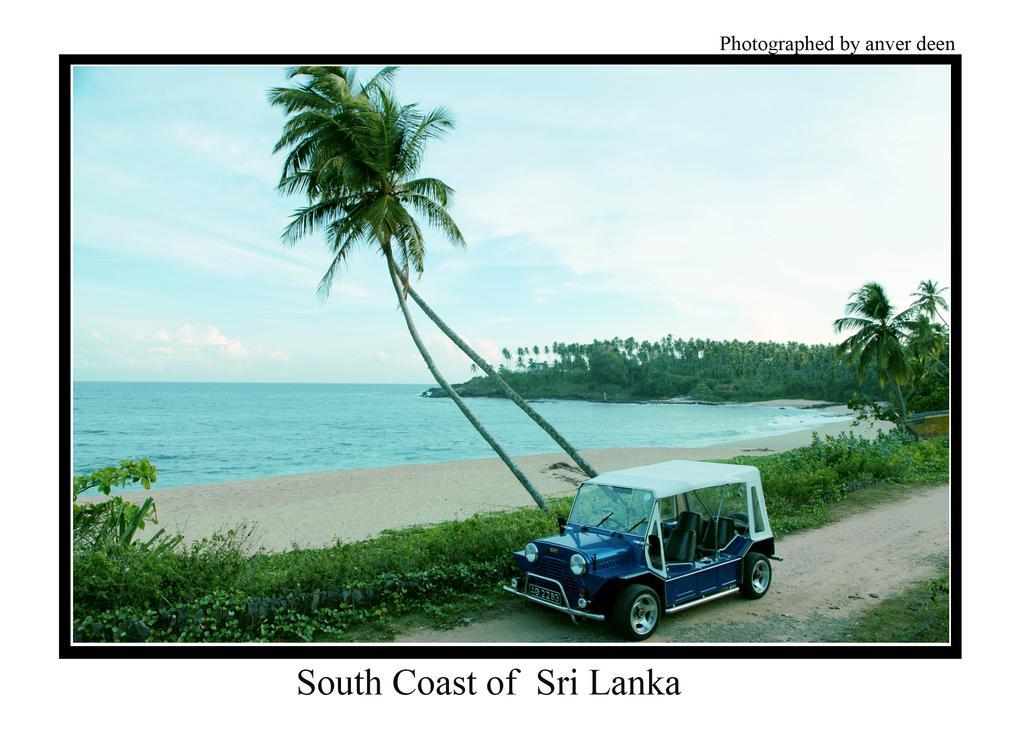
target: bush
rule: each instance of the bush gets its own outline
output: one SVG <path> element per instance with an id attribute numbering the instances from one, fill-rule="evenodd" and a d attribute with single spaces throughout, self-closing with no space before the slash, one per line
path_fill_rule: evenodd
<path id="1" fill-rule="evenodd" d="M 157 478 L 157 471 L 148 460 L 122 460 L 119 465 L 102 468 L 85 475 L 75 476 L 73 480 L 73 538 L 76 548 L 98 548 L 105 547 L 110 550 L 142 542 L 141 538 L 136 540 L 136 534 L 144 530 L 147 524 L 158 524 L 153 498 L 148 497 L 139 505 L 124 501 L 119 495 L 105 501 L 83 504 L 77 502 L 79 496 L 91 490 L 109 497 L 112 488 L 141 484 L 148 491 Z M 181 542 L 180 536 L 165 536 L 162 528 L 144 542 L 144 547 L 156 550 L 171 550 Z"/>
<path id="2" fill-rule="evenodd" d="M 820 439 L 815 433 L 811 445 L 774 455 L 736 458 L 734 462 L 756 466 L 761 472 L 766 504 L 773 529 L 779 535 L 823 523 L 827 512 L 827 505 L 840 499 L 849 491 L 882 481 L 908 483 L 934 484 L 948 480 L 948 440 L 917 440 L 911 433 L 901 430 L 879 432 L 874 440 L 845 433 Z"/>
<path id="3" fill-rule="evenodd" d="M 928 370 L 921 378 L 907 396 L 906 401 L 908 410 L 912 412 L 922 412 L 944 410 L 949 409 L 949 377 Z"/>
<path id="4" fill-rule="evenodd" d="M 130 606 L 139 609 L 158 609 L 182 601 L 191 601 L 217 589 L 234 584 L 249 559 L 248 543 L 252 530 L 244 526 L 238 530 L 232 530 L 194 543 L 186 549 L 175 551 L 154 551 L 141 544 L 117 545 L 89 550 L 76 551 L 73 564 L 74 596 L 76 609 L 95 611 L 111 607 Z"/>

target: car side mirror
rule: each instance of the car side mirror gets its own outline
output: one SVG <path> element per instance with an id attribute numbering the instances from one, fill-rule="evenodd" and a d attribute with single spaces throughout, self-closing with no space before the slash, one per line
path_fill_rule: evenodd
<path id="1" fill-rule="evenodd" d="M 566 523 L 567 523 L 566 519 L 562 517 L 558 517 L 557 520 L 560 535 L 564 535 L 565 531 Z"/>
<path id="2" fill-rule="evenodd" d="M 661 542 L 660 537 L 652 533 L 648 538 L 648 544 L 652 552 L 656 553 L 660 553 L 661 547 Z"/>

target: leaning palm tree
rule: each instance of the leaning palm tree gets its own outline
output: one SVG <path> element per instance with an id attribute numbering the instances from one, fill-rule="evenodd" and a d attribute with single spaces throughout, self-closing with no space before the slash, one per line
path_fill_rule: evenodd
<path id="1" fill-rule="evenodd" d="M 881 285 L 876 282 L 869 282 L 851 294 L 845 309 L 846 316 L 834 321 L 835 332 L 856 331 L 837 346 L 837 355 L 856 366 L 859 379 L 863 378 L 871 366 L 875 367 L 880 387 L 884 387 L 890 380 L 895 386 L 901 415 L 906 417 L 906 407 L 901 386 L 909 381 L 912 372 L 909 359 L 904 347 L 907 336 L 907 322 L 911 311 L 897 313 Z"/>
<path id="2" fill-rule="evenodd" d="M 910 295 L 916 298 L 912 306 L 915 309 L 933 318 L 937 318 L 948 327 L 948 323 L 942 316 L 940 310 L 949 312 L 949 306 L 942 294 L 949 290 L 948 286 L 940 288 L 937 282 L 933 280 L 922 280 L 919 284 L 918 289 Z"/>
<path id="3" fill-rule="evenodd" d="M 295 86 L 270 89 L 269 101 L 289 114 L 274 152 L 287 150 L 278 189 L 285 193 L 304 193 L 309 204 L 295 211 L 282 237 L 289 245 L 318 230 L 325 233 L 333 258 L 319 285 L 319 294 L 325 298 L 338 271 L 355 248 L 374 247 L 386 260 L 390 279 L 411 338 L 433 377 L 542 509 L 547 507 L 543 497 L 440 373 L 418 333 L 405 299 L 410 272 L 423 273 L 425 240 L 416 214 L 444 233 L 453 246 L 465 247 L 463 236 L 446 210 L 453 190 L 437 178 L 416 177 L 426 142 L 444 134 L 453 126 L 449 113 L 443 107 L 424 113 L 414 105 L 400 105 L 390 91 L 388 82 L 395 70 L 387 67 L 362 86 L 357 85 L 354 70 L 343 67 L 298 67 L 291 70 L 290 78 L 305 77 Z"/>

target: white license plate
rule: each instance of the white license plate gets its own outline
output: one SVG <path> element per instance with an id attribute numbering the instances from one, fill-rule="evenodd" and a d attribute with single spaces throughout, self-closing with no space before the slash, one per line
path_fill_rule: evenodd
<path id="1" fill-rule="evenodd" d="M 528 593 L 545 601 L 552 603 L 561 605 L 563 602 L 561 594 L 553 590 L 532 584 L 528 588 Z"/>

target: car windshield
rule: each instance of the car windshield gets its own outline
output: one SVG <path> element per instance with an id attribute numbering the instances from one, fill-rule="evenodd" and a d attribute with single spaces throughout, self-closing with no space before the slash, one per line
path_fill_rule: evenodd
<path id="1" fill-rule="evenodd" d="M 650 491 L 585 483 L 579 489 L 568 520 L 571 523 L 641 536 L 646 535 L 654 501 L 653 495 Z"/>

